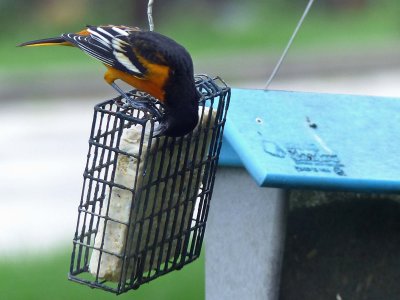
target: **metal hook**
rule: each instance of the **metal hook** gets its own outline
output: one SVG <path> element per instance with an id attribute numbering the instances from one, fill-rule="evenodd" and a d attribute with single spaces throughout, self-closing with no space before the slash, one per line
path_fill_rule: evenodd
<path id="1" fill-rule="evenodd" d="M 154 30 L 154 26 L 152 12 L 153 4 L 154 0 L 149 0 L 148 3 L 147 11 L 149 26 L 149 30 L 152 31 Z"/>

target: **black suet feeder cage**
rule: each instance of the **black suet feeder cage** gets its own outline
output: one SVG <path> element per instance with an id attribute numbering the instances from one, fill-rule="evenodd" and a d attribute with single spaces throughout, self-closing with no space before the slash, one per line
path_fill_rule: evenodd
<path id="1" fill-rule="evenodd" d="M 171 271 L 179 269 L 198 258 L 201 250 L 222 140 L 223 131 L 230 99 L 230 88 L 219 78 L 211 78 L 205 75 L 195 75 L 197 89 L 201 96 L 199 104 L 199 121 L 197 127 L 189 134 L 180 138 L 164 137 L 153 137 L 153 132 L 158 120 L 150 114 L 124 105 L 124 98 L 120 97 L 103 102 L 95 106 L 82 192 L 70 266 L 69 279 L 94 288 L 98 288 L 118 294 L 124 293 Z M 147 98 L 162 109 L 152 97 L 133 89 L 130 93 L 131 98 Z"/>

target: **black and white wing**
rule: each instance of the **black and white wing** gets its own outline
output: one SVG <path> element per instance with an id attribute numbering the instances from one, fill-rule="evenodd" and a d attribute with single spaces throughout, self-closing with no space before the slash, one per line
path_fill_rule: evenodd
<path id="1" fill-rule="evenodd" d="M 121 26 L 113 26 L 88 26 L 85 32 L 63 34 L 62 36 L 66 41 L 70 42 L 86 53 L 107 65 L 138 77 L 145 77 L 147 69 L 141 64 L 136 56 L 130 43 L 129 36 L 132 32 L 136 32 L 140 29 Z"/>

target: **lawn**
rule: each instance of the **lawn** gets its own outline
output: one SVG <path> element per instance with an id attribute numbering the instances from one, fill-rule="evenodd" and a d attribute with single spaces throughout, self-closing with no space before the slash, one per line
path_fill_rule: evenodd
<path id="1" fill-rule="evenodd" d="M 1 299 L 14 300 L 34 300 L 38 299 L 45 300 L 67 300 L 76 299 L 95 300 L 116 299 L 114 294 L 100 290 L 94 289 L 72 282 L 68 281 L 67 277 L 70 261 L 70 254 L 65 251 L 71 247 L 65 246 L 63 250 L 55 252 L 45 256 L 24 256 L 19 259 L 15 258 L 6 259 L 0 257 L 0 283 Z M 132 299 L 139 300 L 146 299 L 169 300 L 204 299 L 204 259 L 202 258 L 185 267 L 181 270 L 170 273 L 142 286 L 137 290 L 120 295 L 117 299 Z"/>
<path id="2" fill-rule="evenodd" d="M 227 53 L 240 55 L 250 50 L 268 53 L 276 53 L 282 51 L 302 12 L 305 4 L 294 3 L 285 5 L 273 5 L 262 3 L 254 4 L 243 3 L 228 9 L 188 13 L 182 7 L 182 11 L 176 11 L 174 17 L 164 18 L 156 22 L 156 30 L 175 39 L 184 45 L 195 58 L 211 56 L 220 56 Z M 317 2 L 306 20 L 292 50 L 318 49 L 322 51 L 345 46 L 374 47 L 379 48 L 381 44 L 400 40 L 400 25 L 398 18 L 400 7 L 396 1 L 387 0 L 372 4 L 364 9 L 333 12 L 323 7 Z M 64 68 L 93 68 L 97 62 L 93 60 L 88 60 L 86 56 L 69 48 L 62 48 L 45 47 L 25 49 L 15 48 L 15 45 L 28 40 L 59 35 L 61 32 L 79 30 L 87 20 L 83 20 L 77 24 L 70 24 L 61 28 L 59 24 L 52 26 L 44 26 L 29 22 L 22 27 L 14 26 L 12 34 L 0 36 L 0 71 L 26 70 L 36 74 L 40 71 Z M 107 20 L 99 20 L 100 23 L 107 23 Z"/>

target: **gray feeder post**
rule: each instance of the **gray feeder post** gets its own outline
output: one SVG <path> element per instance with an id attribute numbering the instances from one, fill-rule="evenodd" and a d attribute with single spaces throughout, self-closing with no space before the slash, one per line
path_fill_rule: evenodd
<path id="1" fill-rule="evenodd" d="M 224 141 L 219 162 L 223 167 L 218 169 L 207 223 L 206 244 L 206 300 L 262 299 L 277 300 L 279 295 L 280 275 L 285 231 L 287 200 L 285 190 L 304 188 L 316 190 L 328 190 L 400 194 L 400 170 L 397 163 L 400 155 L 399 146 L 400 102 L 398 98 L 296 92 L 232 89 L 232 96 L 224 132 Z M 245 168 L 229 168 L 225 166 L 244 166 Z"/>
<path id="2" fill-rule="evenodd" d="M 210 210 L 207 223 L 206 240 L 206 300 L 219 300 L 268 299 L 273 300 L 278 299 L 279 293 L 281 267 L 284 248 L 285 224 L 287 202 L 285 190 L 274 188 L 260 188 L 244 168 L 235 168 L 223 167 L 218 169 L 214 188 L 212 208 Z"/>

